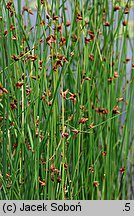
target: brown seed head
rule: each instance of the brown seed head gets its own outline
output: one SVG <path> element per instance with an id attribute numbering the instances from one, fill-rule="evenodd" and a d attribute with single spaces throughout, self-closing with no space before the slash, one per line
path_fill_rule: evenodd
<path id="1" fill-rule="evenodd" d="M 12 24 L 10 24 L 10 31 L 11 31 L 15 30 L 15 26 Z"/>
<path id="2" fill-rule="evenodd" d="M 129 6 L 127 4 L 124 12 L 124 14 L 128 14 L 129 12 Z"/>
<path id="3" fill-rule="evenodd" d="M 68 138 L 69 137 L 69 133 L 62 133 L 62 138 L 65 138 L 63 137 Z"/>
<path id="4" fill-rule="evenodd" d="M 111 83 L 113 79 L 112 77 L 109 77 L 108 80 L 109 83 Z"/>
<path id="5" fill-rule="evenodd" d="M 68 27 L 71 25 L 70 21 L 67 21 L 66 24 L 67 28 Z"/>
<path id="6" fill-rule="evenodd" d="M 54 15 L 53 16 L 53 20 L 59 21 L 58 20 L 58 16 Z"/>
<path id="7" fill-rule="evenodd" d="M 105 26 L 109 27 L 110 26 L 110 22 L 105 22 L 104 25 Z"/>
<path id="8" fill-rule="evenodd" d="M 93 31 L 89 30 L 88 33 L 89 37 L 90 35 L 91 40 L 93 40 L 95 36 Z"/>
<path id="9" fill-rule="evenodd" d="M 123 175 L 125 171 L 125 167 L 124 167 L 120 168 L 121 175 L 122 173 Z"/>
<path id="10" fill-rule="evenodd" d="M 17 61 L 21 58 L 19 57 L 17 57 L 17 56 L 13 54 L 13 55 L 10 57 L 16 61 Z"/>
<path id="11" fill-rule="evenodd" d="M 118 102 L 120 102 L 124 100 L 123 96 L 122 98 L 121 96 L 118 100 Z"/>
<path id="12" fill-rule="evenodd" d="M 61 46 L 64 46 L 66 42 L 66 38 L 62 37 L 61 36 L 60 41 Z"/>
<path id="13" fill-rule="evenodd" d="M 60 183 L 61 182 L 61 178 L 60 174 L 57 178 L 58 183 Z"/>
<path id="14" fill-rule="evenodd" d="M 118 106 L 115 106 L 113 110 L 113 114 L 120 114 L 120 111 L 118 110 Z"/>
<path id="15" fill-rule="evenodd" d="M 17 39 L 16 34 L 12 36 L 14 37 L 11 38 L 11 40 L 16 40 Z"/>
<path id="16" fill-rule="evenodd" d="M 11 1 L 10 1 L 6 4 L 6 8 L 10 10 L 11 8 L 11 6 L 13 2 Z"/>
<path id="17" fill-rule="evenodd" d="M 50 168 L 52 172 L 56 169 L 55 168 L 54 163 L 53 165 L 52 163 Z"/>
<path id="18" fill-rule="evenodd" d="M 64 169 L 67 170 L 68 168 L 68 164 L 64 164 Z"/>
<path id="19" fill-rule="evenodd" d="M 84 117 L 80 119 L 79 123 L 83 123 L 82 124 L 88 121 L 88 118 L 84 118 Z"/>
<path id="20" fill-rule="evenodd" d="M 90 129 L 94 127 L 94 122 L 92 122 L 89 126 Z"/>
<path id="21" fill-rule="evenodd" d="M 43 186 L 46 186 L 46 181 L 43 181 L 39 180 L 39 184 L 40 182 L 41 186 L 45 187 Z"/>
<path id="22" fill-rule="evenodd" d="M 54 181 L 54 172 L 52 172 L 51 175 L 51 180 Z"/>
<path id="23" fill-rule="evenodd" d="M 114 72 L 114 78 L 118 78 L 119 76 L 117 72 Z"/>
<path id="24" fill-rule="evenodd" d="M 122 24 L 124 25 L 122 26 L 126 26 L 127 25 L 127 21 L 125 19 Z"/>
<path id="25" fill-rule="evenodd" d="M 91 40 L 90 38 L 85 37 L 85 44 L 89 43 Z"/>
<path id="26" fill-rule="evenodd" d="M 94 173 L 94 168 L 92 166 L 87 169 L 91 172 L 89 173 Z"/>
<path id="27" fill-rule="evenodd" d="M 76 42 L 77 40 L 77 36 L 76 35 L 72 35 L 73 42 Z"/>
<path id="28" fill-rule="evenodd" d="M 89 59 L 92 61 L 94 61 L 94 55 L 93 54 L 89 54 Z"/>
<path id="29" fill-rule="evenodd" d="M 117 11 L 121 9 L 118 5 L 115 5 L 114 7 L 114 11 Z"/>
<path id="30" fill-rule="evenodd" d="M 99 185 L 98 181 L 94 181 L 93 184 L 93 186 L 97 188 Z"/>
<path id="31" fill-rule="evenodd" d="M 1 83 L 0 85 L 0 90 L 5 93 L 8 94 L 8 90 L 6 88 L 2 87 Z"/>
<path id="32" fill-rule="evenodd" d="M 106 151 L 104 151 L 103 153 L 102 151 L 102 156 L 106 156 Z"/>
<path id="33" fill-rule="evenodd" d="M 132 59 L 128 57 L 126 59 L 126 63 L 130 61 Z"/>
<path id="34" fill-rule="evenodd" d="M 77 14 L 76 21 L 77 22 L 81 21 L 82 20 L 83 20 L 82 16 L 79 14 Z"/>
<path id="35" fill-rule="evenodd" d="M 21 87 L 24 83 L 25 82 L 18 82 L 17 81 L 16 86 L 19 90 Z"/>

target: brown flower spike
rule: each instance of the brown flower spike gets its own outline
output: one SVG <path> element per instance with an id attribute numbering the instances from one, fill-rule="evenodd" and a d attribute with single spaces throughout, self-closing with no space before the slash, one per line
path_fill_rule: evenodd
<path id="1" fill-rule="evenodd" d="M 88 118 L 86 118 L 82 117 L 79 122 L 79 123 L 83 123 L 82 124 L 88 121 Z"/>

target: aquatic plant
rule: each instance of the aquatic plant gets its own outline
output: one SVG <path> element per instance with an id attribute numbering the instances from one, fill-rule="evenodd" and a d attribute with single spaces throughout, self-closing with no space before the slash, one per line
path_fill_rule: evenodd
<path id="1" fill-rule="evenodd" d="M 129 199 L 133 197 L 134 133 L 134 100 L 133 81 L 134 61 L 133 52 L 134 47 L 129 26 L 129 15 L 134 10 L 130 0 L 122 5 L 119 0 L 112 4 L 108 0 L 94 1 L 61 1 L 57 0 L 49 1 L 38 0 L 34 5 L 34 11 L 28 0 L 19 2 L 2 0 L 0 4 L 0 118 L 0 142 L 0 199 L 95 199 Z"/>

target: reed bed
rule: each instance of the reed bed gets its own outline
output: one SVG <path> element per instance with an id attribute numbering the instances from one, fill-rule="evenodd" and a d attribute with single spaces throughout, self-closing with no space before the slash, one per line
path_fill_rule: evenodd
<path id="1" fill-rule="evenodd" d="M 66 0 L 61 1 L 57 0 L 51 1 L 37 0 L 34 11 L 29 1 L 12 1 L 1 0 L 0 5 L 0 120 L 0 199 L 54 200 L 66 199 L 75 200 L 107 200 L 134 199 L 134 168 L 134 121 L 134 93 L 133 89 L 134 71 L 134 57 L 128 54 L 128 43 L 133 54 L 134 48 L 133 40 L 130 36 L 128 23 L 130 10 L 133 10 L 132 1 L 127 1 L 122 5 L 120 0 L 111 2 L 107 0 L 94 1 Z M 32 20 L 34 19 L 34 26 Z"/>

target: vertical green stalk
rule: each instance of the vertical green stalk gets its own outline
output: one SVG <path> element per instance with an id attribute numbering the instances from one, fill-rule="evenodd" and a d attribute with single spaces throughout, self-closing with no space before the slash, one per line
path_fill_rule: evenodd
<path id="1" fill-rule="evenodd" d="M 61 197 L 63 201 L 65 198 L 65 194 L 64 190 L 66 189 L 64 189 L 65 185 L 65 172 L 64 168 L 65 158 L 65 142 L 63 137 L 62 144 L 62 197 Z M 63 135 L 65 131 L 64 118 L 64 99 L 62 96 L 62 127 Z M 63 79 L 62 81 L 62 90 L 63 88 Z"/>

